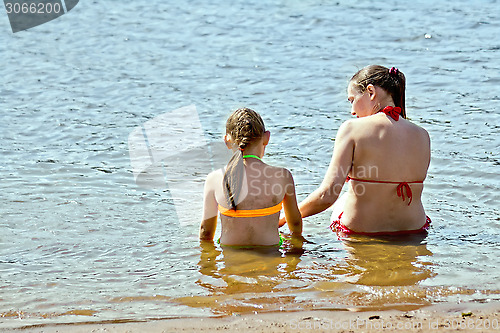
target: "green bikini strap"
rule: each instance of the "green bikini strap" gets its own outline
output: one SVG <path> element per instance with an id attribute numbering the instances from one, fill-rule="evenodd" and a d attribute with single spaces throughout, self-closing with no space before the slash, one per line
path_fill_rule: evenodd
<path id="1" fill-rule="evenodd" d="M 243 158 L 254 158 L 259 160 L 261 161 L 263 160 L 259 157 L 255 155 L 244 155 Z"/>

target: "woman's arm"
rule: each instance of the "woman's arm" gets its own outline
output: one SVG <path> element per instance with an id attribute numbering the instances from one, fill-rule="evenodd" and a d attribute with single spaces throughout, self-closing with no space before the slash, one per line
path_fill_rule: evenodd
<path id="1" fill-rule="evenodd" d="M 327 209 L 336 201 L 345 182 L 352 165 L 355 143 L 354 136 L 353 121 L 349 120 L 341 125 L 336 136 L 334 149 L 331 161 L 328 169 L 320 187 L 308 196 L 305 200 L 300 203 L 299 208 L 302 217 L 310 216 L 321 212 Z"/>
<path id="2" fill-rule="evenodd" d="M 283 201 L 286 221 L 291 232 L 293 236 L 301 236 L 302 232 L 302 219 L 297 203 L 294 180 L 290 172 L 286 169 L 286 178 L 285 193 Z M 280 222 L 280 226 L 282 225 Z"/>
<path id="3" fill-rule="evenodd" d="M 207 177 L 204 188 L 204 193 L 203 214 L 202 221 L 200 227 L 199 236 L 200 240 L 213 240 L 215 234 L 217 223 L 217 216 L 218 212 L 217 203 L 215 196 L 215 174 L 211 172 Z"/>

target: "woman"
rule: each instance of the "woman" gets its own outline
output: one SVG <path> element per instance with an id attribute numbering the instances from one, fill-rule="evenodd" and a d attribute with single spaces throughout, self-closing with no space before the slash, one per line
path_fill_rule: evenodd
<path id="1" fill-rule="evenodd" d="M 421 196 L 430 160 L 430 140 L 427 131 L 406 119 L 405 100 L 405 75 L 394 67 L 390 69 L 375 64 L 359 70 L 351 79 L 348 86 L 348 99 L 352 106 L 352 113 L 357 119 L 348 120 L 338 129 L 333 155 L 328 169 L 321 186 L 298 205 L 303 218 L 322 212 L 334 204 L 346 179 L 348 180 L 348 191 L 334 207 L 331 229 L 344 234 L 390 234 L 426 232 L 430 222 L 424 211 Z"/>

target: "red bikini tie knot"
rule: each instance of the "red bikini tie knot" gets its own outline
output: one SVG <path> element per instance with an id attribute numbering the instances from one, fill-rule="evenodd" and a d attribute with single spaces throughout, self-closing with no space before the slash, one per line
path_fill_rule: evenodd
<path id="1" fill-rule="evenodd" d="M 401 115 L 402 109 L 399 107 L 386 106 L 382 111 L 383 112 L 387 115 L 394 119 L 396 121 L 400 120 L 399 119 L 400 113 Z"/>
<path id="2" fill-rule="evenodd" d="M 403 201 L 405 201 L 404 189 L 405 191 L 406 189 L 406 193 L 409 200 L 408 205 L 410 205 L 412 200 L 412 192 L 410 187 L 408 183 L 406 182 L 400 182 L 397 188 L 397 194 L 400 198 L 401 196 Z"/>

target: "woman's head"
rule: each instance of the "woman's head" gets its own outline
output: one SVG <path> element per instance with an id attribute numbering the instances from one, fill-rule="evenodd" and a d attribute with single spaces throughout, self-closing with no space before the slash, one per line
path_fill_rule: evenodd
<path id="1" fill-rule="evenodd" d="M 350 88 L 355 90 L 360 93 L 365 93 L 369 89 L 375 88 L 379 87 L 389 95 L 392 99 L 394 106 L 402 108 L 401 116 L 406 119 L 405 104 L 405 88 L 406 82 L 404 74 L 396 68 L 391 68 L 391 69 L 378 65 L 371 65 L 363 68 L 353 75 L 350 81 L 349 86 Z"/>
<path id="2" fill-rule="evenodd" d="M 232 113 L 226 122 L 226 142 L 230 140 L 233 145 L 241 150 L 244 149 L 255 140 L 263 137 L 265 130 L 264 122 L 258 113 L 248 108 L 240 108 Z"/>

